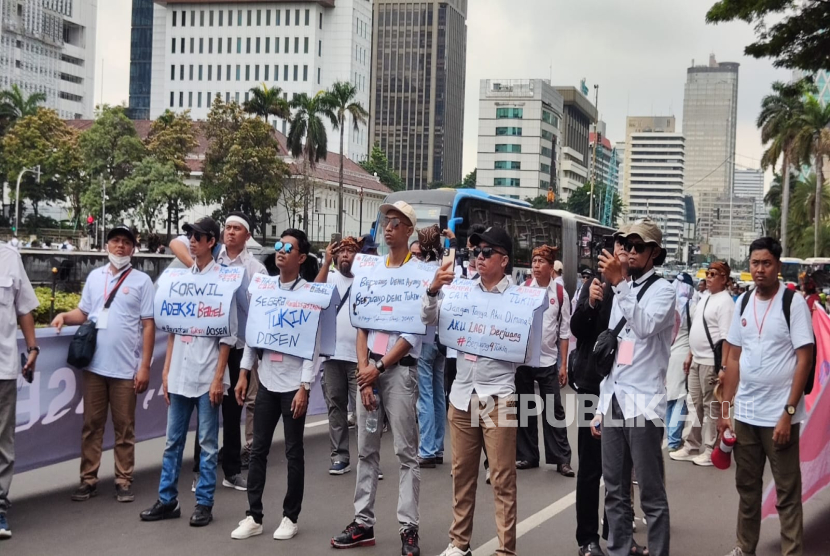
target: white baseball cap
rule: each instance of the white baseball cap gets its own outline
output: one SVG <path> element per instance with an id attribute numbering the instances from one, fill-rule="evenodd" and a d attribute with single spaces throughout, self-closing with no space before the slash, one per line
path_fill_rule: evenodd
<path id="1" fill-rule="evenodd" d="M 394 210 L 401 213 L 410 223 L 413 227 L 417 227 L 417 217 L 415 212 L 411 205 L 404 201 L 398 201 L 393 204 L 382 204 L 379 208 L 380 213 L 385 216 L 389 211 Z"/>

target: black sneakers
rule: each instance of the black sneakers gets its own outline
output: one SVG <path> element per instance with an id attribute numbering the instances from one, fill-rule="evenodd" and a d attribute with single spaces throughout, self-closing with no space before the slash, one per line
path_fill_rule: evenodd
<path id="1" fill-rule="evenodd" d="M 418 534 L 418 529 L 414 527 L 410 527 L 401 532 L 401 539 L 402 543 L 401 554 L 403 556 L 420 556 L 420 550 L 418 544 L 419 537 Z"/>
<path id="2" fill-rule="evenodd" d="M 157 499 L 157 501 L 152 508 L 143 511 L 139 514 L 142 521 L 157 521 L 169 519 L 178 518 L 182 515 L 178 501 L 178 499 L 166 504 Z"/>
<path id="3" fill-rule="evenodd" d="M 331 539 L 331 544 L 333 548 L 343 549 L 367 546 L 375 546 L 375 540 L 373 527 L 366 527 L 355 522 L 351 522 L 341 534 Z"/>
<path id="4" fill-rule="evenodd" d="M 605 552 L 601 548 L 598 542 L 592 542 L 588 544 L 580 547 L 579 552 L 579 556 L 605 556 Z"/>
<path id="5" fill-rule="evenodd" d="M 129 503 L 133 502 L 135 498 L 134 494 L 129 485 L 116 485 L 116 498 L 118 502 L 125 503 Z"/>
<path id="6" fill-rule="evenodd" d="M 97 496 L 97 490 L 96 486 L 89 485 L 84 483 L 79 486 L 73 493 L 70 500 L 78 502 L 86 501 L 93 497 Z"/>
<path id="7" fill-rule="evenodd" d="M 203 527 L 208 525 L 212 520 L 212 507 L 197 504 L 193 513 L 190 519 L 190 525 L 194 527 Z"/>

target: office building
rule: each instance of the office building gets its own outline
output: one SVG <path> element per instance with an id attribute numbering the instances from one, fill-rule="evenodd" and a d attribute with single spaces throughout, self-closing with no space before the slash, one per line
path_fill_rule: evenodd
<path id="1" fill-rule="evenodd" d="M 767 211 L 764 204 L 764 172 L 759 169 L 736 169 L 734 177 L 734 194 L 736 197 L 749 198 L 753 200 L 755 204 L 754 219 L 754 231 L 757 237 L 761 237 L 764 233 L 767 215 Z"/>
<path id="2" fill-rule="evenodd" d="M 562 145 L 560 165 L 560 189 L 559 194 L 565 202 L 571 193 L 589 181 L 589 163 L 591 152 L 589 146 L 589 134 L 591 126 L 597 121 L 597 111 L 595 107 L 581 91 L 574 87 L 554 87 L 563 97 Z"/>
<path id="3" fill-rule="evenodd" d="M 188 109 L 195 120 L 205 120 L 214 98 L 243 103 L 250 98 L 250 89 L 264 85 L 280 88 L 288 101 L 301 92 L 313 96 L 338 81 L 349 81 L 358 89 L 356 100 L 369 110 L 372 3 L 365 0 L 267 0 L 251 1 L 229 0 L 219 3 L 214 0 L 155 0 L 152 35 L 153 51 L 151 86 L 150 117 L 154 119 L 168 109 L 180 112 Z M 355 132 L 351 119 L 347 117 L 344 152 L 352 160 L 362 160 L 369 154 L 369 130 L 363 125 Z M 332 152 L 339 152 L 339 132 L 334 132 L 330 122 L 323 120 L 329 133 L 328 149 Z M 284 134 L 288 131 L 288 122 L 271 117 L 276 128 Z"/>
<path id="4" fill-rule="evenodd" d="M 133 120 L 145 120 L 150 118 L 150 108 L 152 73 L 153 43 L 153 0 L 132 0 L 131 29 L 130 72 L 128 115 Z"/>
<path id="5" fill-rule="evenodd" d="M 709 240 L 710 252 L 719 258 L 740 261 L 744 261 L 748 255 L 749 246 L 753 240 L 759 237 L 756 231 L 757 211 L 755 198 L 735 196 L 731 199 L 727 196 L 718 197 L 714 202 L 713 211 L 713 221 Z"/>
<path id="6" fill-rule="evenodd" d="M 0 91 L 16 85 L 27 95 L 42 93 L 47 97 L 44 106 L 56 110 L 62 119 L 91 118 L 94 110 L 97 0 L 0 0 Z"/>
<path id="7" fill-rule="evenodd" d="M 590 152 L 589 167 L 589 176 L 591 180 L 595 180 L 599 184 L 604 184 L 608 185 L 614 189 L 618 189 L 619 185 L 619 176 L 618 172 L 619 168 L 618 155 L 616 148 L 607 137 L 606 132 L 606 125 L 604 121 L 600 121 L 593 126 L 589 134 L 589 148 Z M 597 129 L 599 133 L 599 142 L 597 142 L 597 133 Z"/>
<path id="8" fill-rule="evenodd" d="M 707 241 L 712 232 L 713 212 L 715 200 L 729 195 L 734 177 L 739 64 L 730 62 L 718 63 L 713 53 L 707 65 L 699 66 L 693 65 L 687 69 L 687 81 L 685 87 L 683 117 L 683 134 L 686 140 L 686 192 L 694 197 L 703 241 Z"/>
<path id="9" fill-rule="evenodd" d="M 684 169 L 685 141 L 683 135 L 675 131 L 675 118 L 671 116 L 653 117 L 627 117 L 627 139 L 625 152 L 624 203 L 627 209 L 627 220 L 631 221 L 648 216 L 658 224 L 663 232 L 664 245 L 668 251 L 668 259 L 682 260 L 683 256 L 682 249 L 685 235 L 686 203 L 684 196 Z"/>
<path id="10" fill-rule="evenodd" d="M 432 184 L 456 184 L 462 181 L 462 162 L 467 31 L 466 20 L 468 0 L 424 0 L 418 3 L 407 0 L 374 0 L 373 65 L 371 89 L 371 110 L 370 133 L 372 143 L 377 142 L 388 157 L 391 166 L 400 176 L 408 189 L 423 189 Z"/>
<path id="11" fill-rule="evenodd" d="M 560 126 L 563 109 L 563 98 L 546 80 L 533 79 L 529 80 L 482 80 L 480 84 L 477 174 L 477 188 L 496 194 L 522 200 L 548 194 L 548 190 L 556 191 L 557 179 L 557 162 L 561 147 Z"/>

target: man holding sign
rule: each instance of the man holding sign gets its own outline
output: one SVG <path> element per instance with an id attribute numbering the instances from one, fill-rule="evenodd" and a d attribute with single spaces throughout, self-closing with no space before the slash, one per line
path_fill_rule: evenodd
<path id="1" fill-rule="evenodd" d="M 155 303 L 156 322 L 159 329 L 169 332 L 163 375 L 163 391 L 168 404 L 167 443 L 164 450 L 158 500 L 153 507 L 140 513 L 142 521 L 156 521 L 181 517 L 181 511 L 178 499 L 178 482 L 183 452 L 191 415 L 195 407 L 198 414 L 198 440 L 201 447 L 200 475 L 196 490 L 196 508 L 190 520 L 190 526 L 206 526 L 212 521 L 218 452 L 218 417 L 224 394 L 229 386 L 228 361 L 231 348 L 236 345 L 237 314 L 234 296 L 244 277 L 244 269 L 225 268 L 214 262 L 212 251 L 220 235 L 219 225 L 211 218 L 205 217 L 193 224 L 183 226 L 189 238 L 195 263 L 190 270 L 168 269 L 159 280 Z"/>
<path id="2" fill-rule="evenodd" d="M 374 298 L 358 290 L 360 283 L 381 276 L 376 272 L 357 274 L 349 302 L 354 324 L 360 324 L 357 334 L 358 381 L 361 399 L 357 405 L 359 461 L 357 471 L 354 505 L 355 517 L 342 533 L 331 539 L 331 545 L 337 548 L 349 548 L 375 545 L 373 528 L 376 520 L 374 508 L 378 479 L 382 426 L 375 420 L 373 426 L 367 426 L 369 413 L 379 416 L 386 414 L 394 439 L 395 451 L 400 463 L 398 509 L 403 556 L 420 556 L 418 542 L 420 471 L 417 458 L 418 440 L 418 426 L 416 418 L 417 388 L 417 362 L 421 347 L 421 335 L 397 333 L 386 328 L 393 326 L 396 314 L 404 311 L 404 305 L 420 303 L 421 286 L 408 289 L 393 287 L 402 298 L 390 304 L 380 303 L 380 311 L 374 314 L 384 328 L 370 328 L 361 317 Z M 390 254 L 382 260 L 369 257 L 366 264 L 378 264 L 389 281 L 407 281 L 420 270 L 420 263 L 411 259 L 409 240 L 418 221 L 414 210 L 407 202 L 399 201 L 393 205 L 385 204 L 380 207 L 383 218 L 378 229 L 382 230 Z M 363 264 L 362 259 L 355 266 Z"/>

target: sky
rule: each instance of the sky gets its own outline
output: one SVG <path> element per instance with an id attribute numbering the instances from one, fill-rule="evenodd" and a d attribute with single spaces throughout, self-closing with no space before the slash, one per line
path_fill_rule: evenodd
<path id="1" fill-rule="evenodd" d="M 686 70 L 694 59 L 696 64 L 707 64 L 710 53 L 715 53 L 719 61 L 740 62 L 736 160 L 736 167 L 759 168 L 763 148 L 755 122 L 762 97 L 767 94 L 773 81 L 790 79 L 791 71 L 774 68 L 770 60 L 757 60 L 743 55 L 743 48 L 755 38 L 750 25 L 740 22 L 715 26 L 705 24 L 705 14 L 713 0 L 676 1 L 652 0 L 469 0 L 464 147 L 464 174 L 476 167 L 479 83 L 481 79 L 548 78 L 556 85 L 577 86 L 582 78 L 586 78 L 593 102 L 593 84 L 599 84 L 599 114 L 607 124 L 607 137 L 613 142 L 624 140 L 626 116 L 675 115 L 681 127 Z M 131 0 L 99 0 L 96 100 L 114 104 L 128 101 Z"/>

